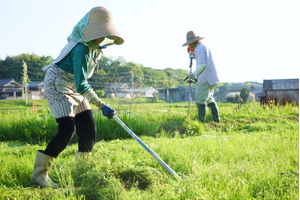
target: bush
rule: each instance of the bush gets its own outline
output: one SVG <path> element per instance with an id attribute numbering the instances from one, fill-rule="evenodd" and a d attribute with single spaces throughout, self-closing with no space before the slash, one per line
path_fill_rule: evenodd
<path id="1" fill-rule="evenodd" d="M 104 89 L 102 90 L 96 90 L 95 92 L 98 96 L 99 97 L 105 97 L 105 90 Z"/>

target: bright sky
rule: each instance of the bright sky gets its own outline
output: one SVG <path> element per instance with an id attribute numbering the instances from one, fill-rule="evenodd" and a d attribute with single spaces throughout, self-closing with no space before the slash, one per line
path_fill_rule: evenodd
<path id="1" fill-rule="evenodd" d="M 67 43 L 67 39 L 76 23 L 91 9 L 96 6 L 104 6 L 112 12 L 115 26 L 125 40 L 123 45 L 114 45 L 107 48 L 104 52 L 106 56 L 116 58 L 121 55 L 127 62 L 132 61 L 156 69 L 172 68 L 189 70 L 189 58 L 185 48 L 181 45 L 186 42 L 186 33 L 192 29 L 198 35 L 206 38 L 202 41 L 211 51 L 222 82 L 233 82 L 256 81 L 261 82 L 265 79 L 299 78 L 299 48 L 300 44 L 299 21 L 299 0 L 187 0 L 169 0 L 145 1 L 111 0 L 109 1 L 0 1 L 0 59 L 4 60 L 8 56 L 14 56 L 24 53 L 34 53 L 38 55 L 49 55 L 56 58 L 61 50 Z M 195 61 L 192 68 L 195 69 Z"/>

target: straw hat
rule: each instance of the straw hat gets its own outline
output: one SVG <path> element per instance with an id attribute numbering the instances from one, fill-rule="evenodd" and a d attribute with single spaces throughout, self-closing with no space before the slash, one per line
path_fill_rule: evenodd
<path id="1" fill-rule="evenodd" d="M 89 21 L 83 32 L 82 39 L 86 42 L 102 37 L 106 37 L 110 39 L 114 40 L 114 44 L 120 45 L 120 44 L 124 43 L 124 40 L 116 29 L 113 24 L 112 17 L 112 15 L 110 11 L 103 7 L 99 6 L 100 7 L 95 7 L 90 11 L 89 20 Z"/>
<path id="2" fill-rule="evenodd" d="M 204 39 L 204 37 L 202 37 L 196 36 L 195 32 L 191 31 L 190 30 L 187 34 L 186 39 L 187 40 L 186 43 L 183 44 L 182 47 L 186 46 L 196 41 Z"/>

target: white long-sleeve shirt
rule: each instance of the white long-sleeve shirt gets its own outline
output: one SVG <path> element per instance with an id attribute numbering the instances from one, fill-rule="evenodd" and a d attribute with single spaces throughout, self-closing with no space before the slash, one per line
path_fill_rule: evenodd
<path id="1" fill-rule="evenodd" d="M 204 83 L 208 82 L 211 85 L 215 85 L 221 82 L 220 81 L 212 56 L 212 55 L 210 51 L 206 46 L 201 43 L 198 43 L 194 49 L 196 62 L 196 70 L 192 73 L 194 73 L 197 79 L 197 83 Z"/>

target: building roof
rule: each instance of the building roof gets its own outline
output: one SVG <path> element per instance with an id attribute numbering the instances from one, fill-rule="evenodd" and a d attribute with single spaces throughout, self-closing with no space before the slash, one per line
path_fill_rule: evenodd
<path id="1" fill-rule="evenodd" d="M 170 88 L 158 89 L 158 91 L 162 91 L 168 89 L 179 89 L 180 88 L 189 89 L 189 86 L 181 86 L 174 88 Z M 197 85 L 192 85 L 191 88 L 193 89 L 197 89 Z"/>
<path id="2" fill-rule="evenodd" d="M 110 89 L 120 89 L 120 88 L 124 89 L 128 89 L 129 88 L 127 84 L 123 83 L 118 83 L 120 84 L 114 84 L 110 85 L 107 89 L 109 90 Z"/>
<path id="3" fill-rule="evenodd" d="M 231 93 L 227 93 L 226 96 L 227 97 L 234 97 L 237 96 L 235 95 L 240 96 L 240 92 L 229 92 Z M 252 91 L 251 93 L 250 91 L 249 96 L 252 97 L 253 95 Z"/>
<path id="4" fill-rule="evenodd" d="M 156 90 L 152 87 L 147 87 L 149 88 L 144 88 L 136 89 L 134 90 L 144 93 L 142 92 L 146 92 L 150 90 Z"/>
<path id="5" fill-rule="evenodd" d="M 180 88 L 189 89 L 189 86 L 181 86 L 177 87 Z M 197 85 L 191 85 L 192 90 L 193 89 L 197 89 Z"/>
<path id="6" fill-rule="evenodd" d="M 227 93 L 226 96 L 227 97 L 234 97 L 237 96 L 235 95 L 240 96 L 240 92 L 229 92 L 231 93 Z"/>
<path id="7" fill-rule="evenodd" d="M 6 85 L 10 83 L 13 83 L 21 87 L 23 85 L 21 85 L 13 79 L 6 79 L 4 80 L 0 80 L 0 87 L 4 87 Z"/>
<path id="8" fill-rule="evenodd" d="M 28 85 L 29 89 L 31 87 L 43 87 L 44 85 L 43 81 L 39 82 L 29 82 Z"/>
<path id="9" fill-rule="evenodd" d="M 22 88 L 2 88 L 4 89 L 0 89 L 0 93 L 5 93 L 5 92 L 9 93 L 16 92 L 22 92 Z"/>
<path id="10" fill-rule="evenodd" d="M 4 87 L 3 86 L 13 80 L 11 79 L 8 79 L 4 80 L 0 80 L 0 87 Z"/>
<path id="11" fill-rule="evenodd" d="M 284 90 L 299 89 L 299 79 L 274 79 L 272 80 L 263 80 L 263 89 L 266 90 Z"/>
<path id="12" fill-rule="evenodd" d="M 253 89 L 251 92 L 255 94 L 258 94 L 262 92 L 264 90 L 260 89 Z"/>

